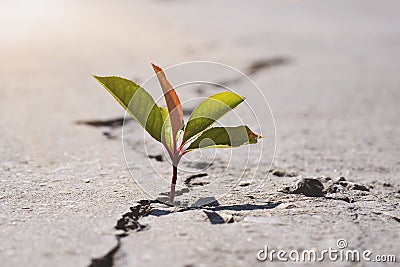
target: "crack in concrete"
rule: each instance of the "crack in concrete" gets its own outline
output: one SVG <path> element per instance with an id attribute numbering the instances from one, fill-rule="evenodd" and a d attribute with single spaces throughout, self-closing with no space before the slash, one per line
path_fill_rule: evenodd
<path id="1" fill-rule="evenodd" d="M 104 255 L 100 257 L 92 259 L 91 264 L 87 267 L 110 267 L 114 266 L 115 256 L 121 247 L 121 239 L 127 236 L 131 233 L 141 231 L 148 229 L 148 225 L 144 225 L 139 222 L 140 219 L 151 214 L 158 217 L 170 214 L 173 212 L 157 208 L 157 205 L 152 207 L 152 204 L 159 204 L 169 206 L 157 200 L 139 200 L 136 205 L 130 208 L 130 212 L 124 213 L 113 228 L 121 232 L 114 234 L 118 244 L 115 246 Z M 228 210 L 233 211 L 251 210 L 262 209 L 273 209 L 281 203 L 275 203 L 264 205 L 256 205 L 250 204 L 226 206 L 219 206 L 219 204 L 216 200 L 215 206 L 195 207 L 196 206 L 177 209 L 174 212 L 181 212 L 199 209 L 203 210 L 209 219 L 210 223 L 213 224 L 230 223 L 234 222 L 234 218 L 231 216 L 226 219 L 216 212 L 218 211 Z"/>
<path id="2" fill-rule="evenodd" d="M 124 118 L 122 117 L 118 118 L 103 120 L 82 120 L 76 121 L 76 124 L 81 125 L 86 125 L 96 127 L 108 127 L 113 128 L 122 127 L 124 122 Z"/>
<path id="3" fill-rule="evenodd" d="M 101 257 L 93 259 L 89 267 L 109 267 L 113 266 L 114 262 L 114 257 L 121 245 L 120 238 L 121 237 L 117 237 L 117 245 L 111 249 L 108 253 Z"/>
<path id="4" fill-rule="evenodd" d="M 131 232 L 136 231 L 142 231 L 148 227 L 139 223 L 139 219 L 147 215 L 151 212 L 151 203 L 160 202 L 149 200 L 139 200 L 136 205 L 130 208 L 131 211 L 123 214 L 121 218 L 117 220 L 117 222 L 114 228 L 123 232 L 121 233 L 117 233 L 115 236 L 117 240 L 117 245 L 110 250 L 105 255 L 98 258 L 92 259 L 91 264 L 87 267 L 112 267 L 114 264 L 114 257 L 120 248 L 121 246 L 121 238 L 128 236 Z"/>
<path id="5" fill-rule="evenodd" d="M 149 215 L 153 215 L 157 217 L 161 217 L 176 212 L 181 212 L 200 209 L 207 215 L 208 219 L 211 224 L 223 224 L 236 222 L 236 219 L 232 216 L 223 216 L 217 212 L 222 211 L 247 211 L 263 209 L 272 209 L 277 207 L 282 202 L 269 203 L 261 205 L 249 204 L 221 206 L 219 204 L 215 199 L 211 204 L 204 206 L 204 202 L 200 205 L 194 205 L 190 207 L 182 208 L 171 210 L 169 206 L 162 202 L 156 199 L 157 200 L 139 200 L 135 206 L 130 207 L 130 211 L 124 214 L 118 219 L 114 228 L 119 231 L 115 235 L 118 244 L 112 248 L 104 255 L 98 258 L 93 258 L 89 267 L 114 267 L 115 257 L 122 246 L 121 239 L 127 236 L 131 233 L 141 231 L 148 229 L 148 225 L 141 224 L 139 220 L 144 217 Z M 331 184 L 339 184 L 344 187 L 349 187 L 348 190 L 357 190 L 366 191 L 365 187 L 354 187 L 354 183 L 348 182 L 344 183 L 345 179 L 342 177 L 340 180 L 331 182 Z M 386 216 L 398 222 L 400 221 L 398 217 L 389 213 L 384 213 L 381 211 L 374 211 L 375 214 Z M 358 225 L 359 215 L 354 209 L 352 216 L 353 221 Z M 199 174 L 188 178 L 189 181 L 208 175 L 206 174 Z M 337 192 L 328 186 L 328 190 L 324 191 L 324 195 L 328 191 Z M 338 199 L 333 197 L 324 197 L 327 199 Z M 158 204 L 165 205 L 167 209 L 165 209 Z M 363 229 L 359 226 L 361 233 L 363 233 Z M 318 181 L 322 185 L 320 181 L 316 179 L 312 179 Z M 323 190 L 323 188 L 318 189 Z"/>
<path id="6" fill-rule="evenodd" d="M 114 228 L 118 230 L 123 230 L 124 232 L 124 236 L 126 236 L 128 232 L 133 230 L 140 231 L 145 229 L 147 225 L 143 225 L 139 223 L 139 219 L 144 216 L 150 213 L 151 209 L 150 204 L 153 202 L 149 200 L 140 200 L 136 206 L 130 208 L 131 211 L 124 214 L 122 216 L 117 222 L 116 226 Z"/>
<path id="7" fill-rule="evenodd" d="M 208 174 L 206 173 L 199 173 L 201 174 L 192 175 L 187 178 L 184 180 L 184 184 L 189 187 L 199 186 L 203 186 L 208 184 L 210 183 L 209 179 L 205 179 L 203 177 L 208 177 Z M 203 179 L 197 179 L 199 178 L 203 178 Z"/>

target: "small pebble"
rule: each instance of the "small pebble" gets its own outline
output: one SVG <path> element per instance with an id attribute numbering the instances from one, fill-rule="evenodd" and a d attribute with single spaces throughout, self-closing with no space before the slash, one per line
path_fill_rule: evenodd
<path id="1" fill-rule="evenodd" d="M 248 186 L 252 183 L 245 181 L 243 181 L 239 183 L 239 186 L 244 187 Z"/>
<path id="2" fill-rule="evenodd" d="M 308 178 L 303 178 L 299 180 L 298 180 L 294 186 L 284 188 L 283 191 L 284 193 L 295 194 L 302 194 L 306 196 L 316 197 L 320 197 L 324 196 L 324 189 L 323 185 L 318 179 Z"/>
<path id="3" fill-rule="evenodd" d="M 279 177 L 283 177 L 287 174 L 286 173 L 284 170 L 280 169 L 276 169 L 272 171 L 272 174 L 275 176 Z"/>

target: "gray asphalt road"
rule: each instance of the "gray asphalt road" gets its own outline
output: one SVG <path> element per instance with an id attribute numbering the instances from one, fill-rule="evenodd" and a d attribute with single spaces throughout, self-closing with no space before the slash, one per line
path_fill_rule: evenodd
<path id="1" fill-rule="evenodd" d="M 277 148 L 274 168 L 285 170 L 286 174 L 268 176 L 263 188 L 250 195 L 241 186 L 219 201 L 221 207 L 176 212 L 161 205 L 155 205 L 150 215 L 138 220 L 146 226 L 145 231 L 133 232 L 121 239 L 121 244 L 112 256 L 114 266 L 253 266 L 273 263 L 257 261 L 257 251 L 267 246 L 274 249 L 296 250 L 336 248 L 338 238 L 346 239 L 350 249 L 372 250 L 374 255 L 396 255 L 399 262 L 400 134 L 399 120 L 400 82 L 400 28 L 399 5 L 397 1 L 254 1 L 245 3 L 240 1 L 177 1 L 139 1 L 135 3 L 124 1 L 70 1 L 0 2 L 0 178 L 0 259 L 3 266 L 88 266 L 92 259 L 104 256 L 117 245 L 114 227 L 118 219 L 140 200 L 147 197 L 132 180 L 126 167 L 122 152 L 120 127 L 94 127 L 75 123 L 90 120 L 110 120 L 124 115 L 117 103 L 89 76 L 115 74 L 142 82 L 152 74 L 149 62 L 155 62 L 165 67 L 191 60 L 217 61 L 248 72 L 268 99 L 274 114 L 277 127 Z M 301 177 L 317 177 L 330 192 L 329 197 L 310 197 L 280 192 L 286 186 L 292 185 Z M 350 263 L 325 260 L 323 265 L 350 265 Z M 340 192 L 332 193 L 333 187 L 338 187 Z M 263 66 L 250 71 L 261 62 Z M 342 175 L 346 181 L 337 181 Z"/>

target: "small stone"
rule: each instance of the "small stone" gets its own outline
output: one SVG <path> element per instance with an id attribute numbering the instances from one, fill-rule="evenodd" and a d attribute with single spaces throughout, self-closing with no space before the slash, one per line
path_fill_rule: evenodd
<path id="1" fill-rule="evenodd" d="M 239 186 L 244 187 L 249 186 L 251 183 L 247 181 L 243 181 L 239 183 Z"/>
<path id="2" fill-rule="evenodd" d="M 354 200 L 352 197 L 351 199 L 347 196 L 343 194 L 339 193 L 332 193 L 334 194 L 330 194 L 326 197 L 329 199 L 339 200 L 344 201 L 348 203 L 353 203 L 354 201 Z"/>
<path id="3" fill-rule="evenodd" d="M 298 174 L 293 172 L 288 172 L 282 169 L 274 169 L 269 171 L 273 174 L 272 175 L 279 177 L 294 177 L 298 176 Z"/>
<path id="4" fill-rule="evenodd" d="M 344 192 L 345 188 L 345 187 L 341 186 L 343 185 L 337 184 L 331 184 L 326 190 L 327 193 L 340 193 Z"/>
<path id="5" fill-rule="evenodd" d="M 338 182 L 345 181 L 346 181 L 345 177 L 342 176 L 337 179 Z"/>
<path id="6" fill-rule="evenodd" d="M 324 191 L 323 193 L 324 188 L 322 183 L 317 179 L 311 178 L 302 178 L 293 186 L 284 188 L 283 191 L 284 193 L 295 194 L 302 194 L 306 196 L 319 197 L 325 196 L 324 195 Z"/>
<path id="7" fill-rule="evenodd" d="M 366 191 L 370 191 L 368 187 L 364 185 L 355 183 L 351 183 L 353 184 L 349 184 L 349 189 L 354 190 Z"/>
<path id="8" fill-rule="evenodd" d="M 88 179 L 83 179 L 82 181 L 85 183 L 90 183 L 90 180 Z"/>
<path id="9" fill-rule="evenodd" d="M 148 157 L 151 159 L 155 159 L 156 161 L 163 162 L 164 160 L 162 155 L 149 155 Z"/>
<path id="10" fill-rule="evenodd" d="M 109 139 L 114 139 L 117 137 L 111 133 L 113 132 L 107 131 L 103 131 L 103 135 Z"/>
<path id="11" fill-rule="evenodd" d="M 383 187 L 390 187 L 393 185 L 389 184 L 391 183 L 385 182 L 383 183 Z"/>
<path id="12" fill-rule="evenodd" d="M 330 177 L 322 177 L 324 181 L 329 182 L 327 181 L 332 181 L 332 178 Z"/>
<path id="13" fill-rule="evenodd" d="M 283 177 L 287 174 L 286 173 L 284 170 L 280 169 L 276 169 L 272 171 L 272 175 L 279 177 Z"/>
<path id="14" fill-rule="evenodd" d="M 283 203 L 277 206 L 278 209 L 289 209 L 295 208 L 299 207 L 292 203 Z"/>

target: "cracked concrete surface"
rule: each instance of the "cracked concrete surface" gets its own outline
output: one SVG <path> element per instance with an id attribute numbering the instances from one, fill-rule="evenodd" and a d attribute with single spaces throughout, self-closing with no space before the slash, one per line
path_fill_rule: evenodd
<path id="1" fill-rule="evenodd" d="M 6 1 L 0 2 L 0 114 L 0 259 L 3 266 L 87 266 L 116 248 L 112 256 L 113 266 L 251 266 L 272 264 L 257 261 L 256 252 L 266 246 L 276 249 L 303 249 L 335 247 L 337 238 L 345 238 L 352 249 L 370 249 L 376 254 L 396 254 L 399 262 L 400 137 L 399 117 L 400 85 L 400 22 L 398 1 L 255 1 L 250 4 L 238 1 L 138 1 L 134 3 L 123 1 L 43 1 L 33 3 Z M 272 171 L 262 189 L 249 196 L 244 183 L 218 202 L 219 206 L 185 210 L 176 210 L 158 204 L 138 222 L 148 226 L 142 231 L 130 233 L 117 242 L 115 224 L 138 200 L 148 198 L 135 184 L 127 171 L 121 149 L 121 129 L 118 124 L 90 126 L 76 122 L 102 122 L 121 117 L 123 113 L 118 105 L 89 75 L 96 74 L 115 74 L 142 81 L 152 74 L 149 63 L 153 61 L 163 66 L 199 59 L 222 62 L 248 72 L 269 100 L 276 119 L 278 146 L 274 168 L 282 171 Z M 320 179 L 335 197 L 311 197 L 281 192 L 286 187 L 294 185 L 300 177 Z M 338 183 L 335 188 L 328 187 L 342 175 L 347 182 L 368 186 L 369 191 Z M 324 261 L 325 266 L 348 266 L 352 263 Z M 207 89 L 201 88 L 197 93 L 208 95 Z M 273 262 L 277 266 L 288 264 Z"/>

